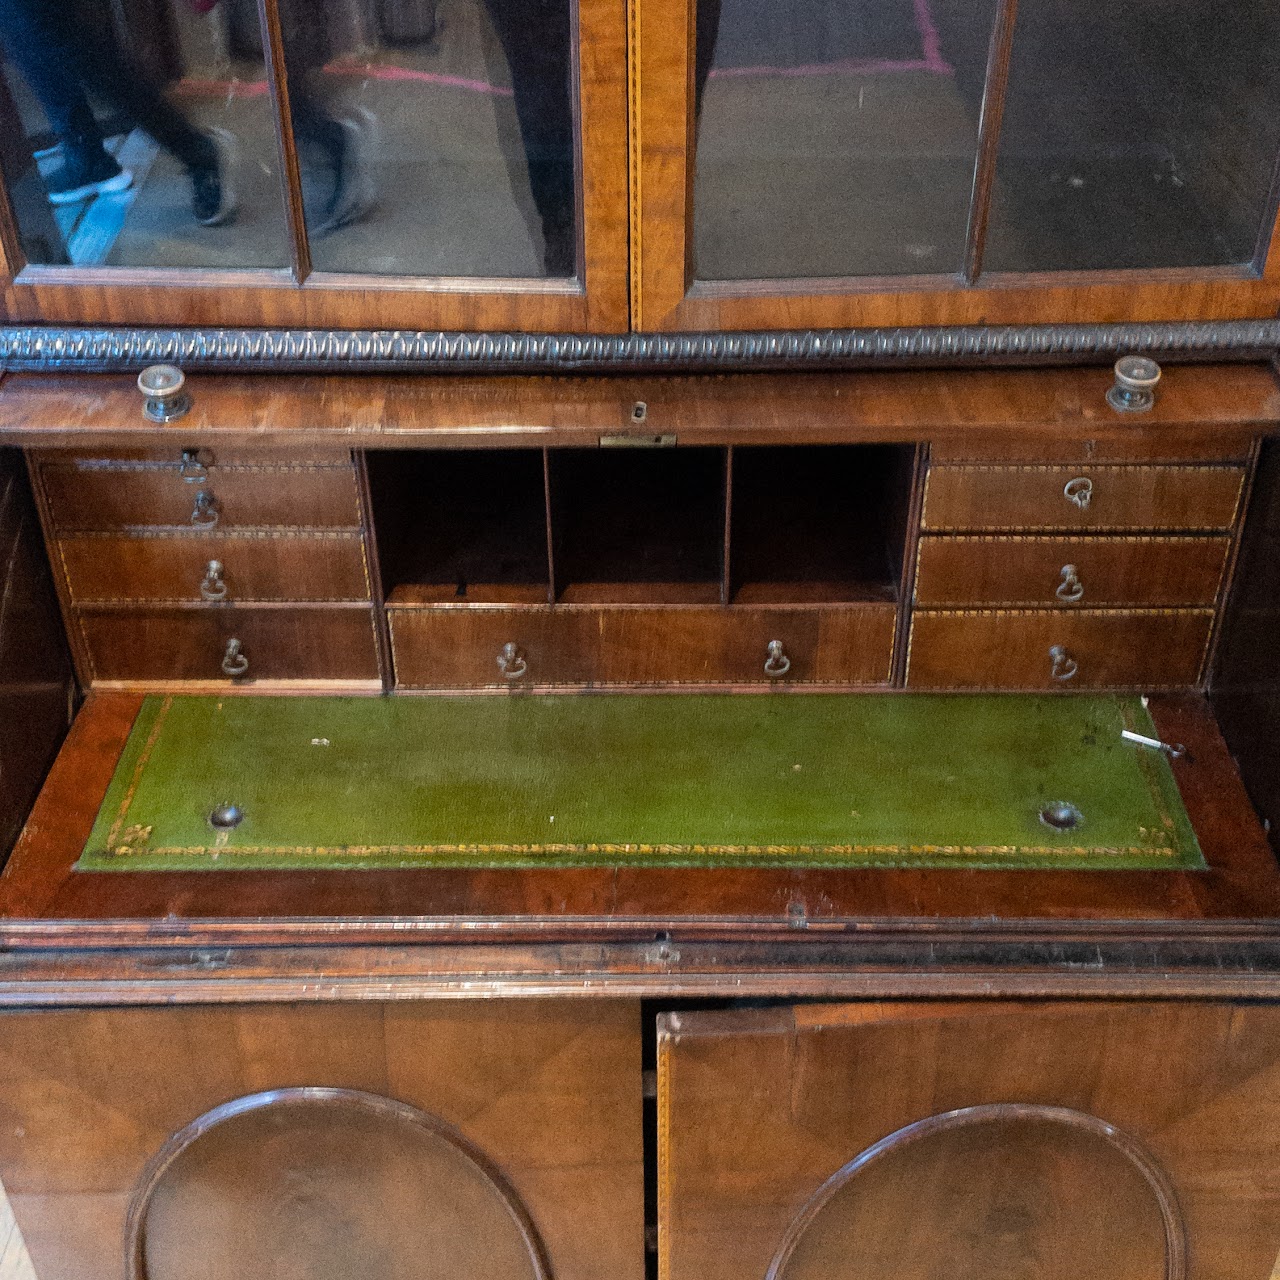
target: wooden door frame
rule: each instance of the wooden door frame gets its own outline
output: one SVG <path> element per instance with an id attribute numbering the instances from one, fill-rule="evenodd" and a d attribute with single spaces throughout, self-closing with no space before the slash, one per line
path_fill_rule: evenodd
<path id="1" fill-rule="evenodd" d="M 1280 310 L 1280 226 L 1276 219 L 1279 170 L 1273 176 L 1266 227 L 1253 262 L 1238 266 L 1017 274 L 979 273 L 984 227 L 971 228 L 964 269 L 954 275 L 818 278 L 705 282 L 693 277 L 693 58 L 696 0 L 628 0 L 631 59 L 632 273 L 632 329 L 648 331 L 736 331 L 918 326 L 1003 325 L 1216 320 L 1272 317 Z M 984 105 L 973 205 L 983 223 L 993 177 L 1001 101 Z M 1001 0 L 988 62 L 989 76 L 1004 84 L 1015 0 Z"/>
<path id="2" fill-rule="evenodd" d="M 578 253 L 581 275 L 570 279 L 520 279 L 444 277 L 398 278 L 310 271 L 294 150 L 288 135 L 282 147 L 283 172 L 294 196 L 287 201 L 293 266 L 280 269 L 191 269 L 65 267 L 26 263 L 7 194 L 0 190 L 0 315 L 11 322 L 315 328 L 473 331 L 624 332 L 628 324 L 627 236 L 627 113 L 625 9 L 623 0 L 574 0 L 573 28 L 578 54 L 573 81 L 578 94 L 577 187 L 582 212 Z M 276 0 L 259 0 L 270 56 L 267 68 L 278 118 L 289 112 Z"/>

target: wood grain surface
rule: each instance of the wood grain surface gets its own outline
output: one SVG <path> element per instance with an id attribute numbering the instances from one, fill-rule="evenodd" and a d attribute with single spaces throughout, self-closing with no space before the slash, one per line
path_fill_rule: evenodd
<path id="1" fill-rule="evenodd" d="M 783 1280 L 849 1275 L 904 1278 L 934 1276 L 939 1257 L 957 1277 L 1089 1275 L 1120 1280 L 1268 1280 L 1280 1245 L 1280 1182 L 1272 1155 L 1280 1113 L 1280 1009 L 1216 1004 L 983 1005 L 959 1004 L 812 1005 L 768 1010 L 670 1013 L 659 1022 L 659 1273 L 663 1280 L 716 1280 L 769 1274 Z M 958 1125 L 969 1108 L 980 1108 L 981 1127 Z M 838 1174 L 845 1183 L 837 1195 L 819 1189 Z M 925 1121 L 932 1134 L 911 1131 Z"/>
<path id="2" fill-rule="evenodd" d="M 1263 364 L 1168 366 L 1155 407 L 1145 415 L 1118 415 L 1104 399 L 1114 379 L 1109 367 L 1023 370 L 989 369 L 707 376 L 548 377 L 364 376 L 190 372 L 187 381 L 193 407 L 176 427 L 146 423 L 133 377 L 114 374 L 10 374 L 0 389 L 0 443 L 86 448 L 197 444 L 220 452 L 247 446 L 443 447 L 598 446 L 600 434 L 634 431 L 631 414 L 637 400 L 647 404 L 646 433 L 675 432 L 681 444 L 931 440 L 957 460 L 1119 461 L 1246 459 L 1252 437 L 1280 425 L 1280 390 L 1271 371 Z"/>
<path id="3" fill-rule="evenodd" d="M 0 1173 L 40 1280 L 113 1280 L 125 1277 L 124 1215 L 146 1165 L 171 1135 L 219 1104 L 266 1090 L 305 1085 L 356 1089 L 408 1103 L 452 1126 L 502 1174 L 543 1239 L 553 1272 L 563 1280 L 641 1280 L 643 1245 L 639 1009 L 634 1003 L 481 1002 L 270 1008 L 79 1011 L 0 1014 Z M 237 1187 L 210 1180 L 205 1189 L 234 1213 Z M 308 1172 L 290 1172 L 297 1194 Z"/>

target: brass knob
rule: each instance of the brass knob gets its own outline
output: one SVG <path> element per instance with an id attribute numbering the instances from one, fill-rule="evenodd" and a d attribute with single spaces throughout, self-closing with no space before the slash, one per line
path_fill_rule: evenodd
<path id="1" fill-rule="evenodd" d="M 199 483 L 205 481 L 208 477 L 208 467 L 209 463 L 205 460 L 208 455 L 199 450 L 193 449 L 182 449 L 179 464 L 179 473 L 182 479 L 189 483 Z"/>
<path id="2" fill-rule="evenodd" d="M 203 599 L 210 602 L 217 602 L 225 600 L 228 595 L 228 588 L 223 576 L 223 567 L 220 561 L 210 560 L 207 565 L 205 574 L 199 585 L 200 594 Z"/>
<path id="3" fill-rule="evenodd" d="M 220 513 L 216 498 L 211 490 L 202 489 L 197 492 L 190 520 L 192 526 L 202 529 L 212 529 L 219 523 Z"/>
<path id="4" fill-rule="evenodd" d="M 1084 589 L 1077 574 L 1076 566 L 1072 564 L 1062 566 L 1061 572 L 1061 581 L 1056 589 L 1055 594 L 1058 599 L 1067 603 L 1075 603 L 1082 599 L 1084 594 Z"/>
<path id="5" fill-rule="evenodd" d="M 1064 682 L 1072 679 L 1077 675 L 1078 665 L 1063 645 L 1052 645 L 1049 650 L 1049 654 L 1051 661 L 1051 678 L 1056 681 Z"/>
<path id="6" fill-rule="evenodd" d="M 497 657 L 497 666 L 507 680 L 513 681 L 521 678 L 527 673 L 528 667 L 525 657 L 521 649 L 513 641 L 504 644 Z"/>
<path id="7" fill-rule="evenodd" d="M 143 414 L 149 420 L 162 423 L 173 421 L 187 413 L 191 404 L 190 397 L 185 391 L 185 376 L 177 366 L 163 364 L 146 367 L 138 376 L 137 387 L 144 397 Z"/>
<path id="8" fill-rule="evenodd" d="M 1087 510 L 1090 505 L 1094 486 L 1091 477 L 1075 477 L 1068 481 L 1063 487 L 1063 496 L 1082 511 Z"/>
<path id="9" fill-rule="evenodd" d="M 1107 401 L 1117 412 L 1146 412 L 1153 407 L 1155 400 L 1154 390 L 1161 377 L 1161 369 L 1157 362 L 1147 357 L 1130 355 L 1120 358 L 1114 366 L 1115 382 L 1106 394 Z"/>
<path id="10" fill-rule="evenodd" d="M 241 642 L 236 637 L 228 640 L 221 664 L 221 668 L 224 674 L 232 678 L 237 678 L 247 674 L 249 667 L 249 660 L 242 650 Z"/>
<path id="11" fill-rule="evenodd" d="M 770 640 L 767 645 L 767 652 L 764 667 L 765 673 L 772 677 L 779 677 L 784 675 L 791 669 L 791 662 L 785 651 L 783 642 L 779 640 Z"/>

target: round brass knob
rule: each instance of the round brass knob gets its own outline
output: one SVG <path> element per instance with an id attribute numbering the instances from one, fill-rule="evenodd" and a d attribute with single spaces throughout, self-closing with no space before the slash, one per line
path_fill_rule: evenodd
<path id="1" fill-rule="evenodd" d="M 144 397 L 143 414 L 150 420 L 158 422 L 169 422 L 181 417 L 189 410 L 191 403 L 189 395 L 185 391 L 185 376 L 177 366 L 162 364 L 147 367 L 138 375 L 137 386 Z"/>
<path id="2" fill-rule="evenodd" d="M 1161 377 L 1161 368 L 1155 360 L 1142 356 L 1124 356 L 1114 366 L 1115 381 L 1105 397 L 1112 408 L 1120 412 L 1144 412 L 1150 410 L 1154 404 L 1154 390 Z"/>

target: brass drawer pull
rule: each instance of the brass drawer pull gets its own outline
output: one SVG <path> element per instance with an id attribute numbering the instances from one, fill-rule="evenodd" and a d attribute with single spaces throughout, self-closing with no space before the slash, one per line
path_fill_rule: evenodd
<path id="1" fill-rule="evenodd" d="M 203 529 L 211 529 L 218 524 L 220 516 L 216 498 L 211 490 L 202 489 L 197 492 L 193 509 L 190 519 L 192 526 Z"/>
<path id="2" fill-rule="evenodd" d="M 189 483 L 203 482 L 208 479 L 208 466 L 202 458 L 201 451 L 192 449 L 184 449 L 181 453 L 179 468 L 179 473 L 182 479 Z"/>
<path id="3" fill-rule="evenodd" d="M 1093 480 L 1087 477 L 1076 477 L 1066 483 L 1063 490 L 1064 497 L 1083 511 L 1088 509 L 1090 505 L 1093 491 Z"/>
<path id="4" fill-rule="evenodd" d="M 220 561 L 212 560 L 207 565 L 205 574 L 199 585 L 200 595 L 205 601 L 216 602 L 225 600 L 228 595 L 228 588 L 223 576 L 223 567 Z"/>
<path id="5" fill-rule="evenodd" d="M 528 667 L 525 657 L 521 649 L 513 642 L 505 643 L 497 656 L 497 666 L 507 680 L 512 681 L 520 679 L 527 673 Z"/>
<path id="6" fill-rule="evenodd" d="M 783 642 L 779 640 L 770 640 L 767 646 L 767 655 L 764 664 L 764 670 L 770 677 L 779 677 L 784 675 L 791 669 L 791 662 L 785 651 Z"/>
<path id="7" fill-rule="evenodd" d="M 1061 572 L 1061 581 L 1056 589 L 1055 594 L 1058 599 L 1067 603 L 1076 603 L 1084 597 L 1084 588 L 1078 577 L 1076 566 L 1069 564 L 1062 567 Z"/>
<path id="8" fill-rule="evenodd" d="M 235 678 L 245 675 L 249 668 L 249 660 L 242 650 L 241 642 L 236 637 L 228 640 L 221 664 L 222 671 L 229 677 Z"/>
<path id="9" fill-rule="evenodd" d="M 1054 645 L 1049 648 L 1049 654 L 1051 661 L 1051 676 L 1053 680 L 1064 682 L 1072 679 L 1076 676 L 1078 669 L 1078 664 L 1070 655 L 1064 646 Z"/>

